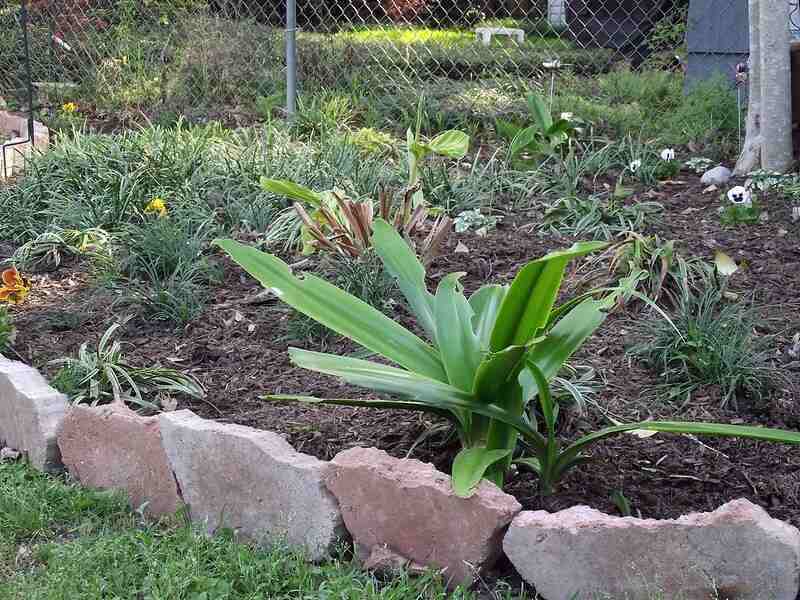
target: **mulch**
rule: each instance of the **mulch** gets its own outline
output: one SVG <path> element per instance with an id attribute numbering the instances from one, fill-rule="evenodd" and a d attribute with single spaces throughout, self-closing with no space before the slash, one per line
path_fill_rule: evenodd
<path id="1" fill-rule="evenodd" d="M 205 401 L 181 401 L 178 408 L 189 408 L 205 417 L 280 432 L 299 450 L 326 459 L 352 446 L 376 446 L 399 458 L 409 455 L 448 470 L 458 442 L 431 416 L 407 412 L 277 403 L 262 399 L 263 395 L 300 393 L 325 397 L 356 397 L 364 393 L 328 377 L 294 368 L 285 352 L 289 345 L 316 347 L 302 340 L 290 340 L 287 308 L 271 297 L 258 296 L 259 285 L 222 256 L 216 258 L 224 269 L 224 282 L 210 290 L 211 300 L 200 317 L 181 330 L 135 318 L 126 325 L 124 337 L 128 357 L 137 364 L 159 363 L 192 372 L 208 391 Z M 609 423 L 609 417 L 623 421 L 658 417 L 758 424 L 791 429 L 800 429 L 800 364 L 789 356 L 793 335 L 799 331 L 800 225 L 791 221 L 791 206 L 784 200 L 767 201 L 768 220 L 757 225 L 724 230 L 718 220 L 719 193 L 706 194 L 693 174 L 683 183 L 661 185 L 654 199 L 667 208 L 655 229 L 663 239 L 676 239 L 683 255 L 712 259 L 717 248 L 748 266 L 735 275 L 733 288 L 762 302 L 769 319 L 764 333 L 775 334 L 774 359 L 792 383 L 760 402 L 741 401 L 738 411 L 719 408 L 717 390 L 700 390 L 680 409 L 649 393 L 660 377 L 625 355 L 625 347 L 633 342 L 630 325 L 637 311 L 616 312 L 575 358 L 576 363 L 593 367 L 604 384 L 585 414 L 567 409 L 559 433 L 565 441 Z M 534 477 L 527 473 L 511 474 L 506 487 L 526 508 L 555 510 L 582 503 L 610 513 L 619 512 L 611 496 L 622 491 L 637 516 L 671 519 L 686 512 L 711 510 L 734 498 L 744 497 L 766 508 L 772 515 L 800 527 L 800 448 L 758 442 L 659 435 L 644 439 L 624 434 L 593 447 L 593 460 L 573 471 L 553 496 L 540 497 Z M 27 304 L 13 309 L 19 331 L 15 349 L 23 359 L 53 374 L 49 360 L 76 352 L 82 342 L 95 343 L 112 319 L 124 313 L 102 289 L 91 286 L 87 266 L 76 261 L 52 273 L 34 276 L 34 289 Z M 467 234 L 453 235 L 429 271 L 431 287 L 445 272 L 464 271 L 468 291 L 488 281 L 507 282 L 525 262 L 575 240 L 538 233 L 535 214 L 505 218 L 486 238 Z M 324 349 L 331 352 L 354 352 L 353 344 L 333 338 Z M 566 288 L 577 289 L 579 276 L 571 273 Z M 393 310 L 406 322 L 405 310 L 398 304 Z M 455 252 L 459 241 L 469 249 L 468 253 Z"/>

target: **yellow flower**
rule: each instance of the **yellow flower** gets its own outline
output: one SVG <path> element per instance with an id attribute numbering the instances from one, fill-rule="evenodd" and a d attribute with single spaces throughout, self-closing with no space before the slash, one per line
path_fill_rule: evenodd
<path id="1" fill-rule="evenodd" d="M 74 102 L 68 102 L 64 104 L 61 106 L 63 112 L 68 113 L 73 113 L 77 111 L 78 109 L 78 105 Z"/>
<path id="2" fill-rule="evenodd" d="M 160 217 L 165 217 L 168 213 L 165 201 L 161 198 L 157 197 L 151 200 L 147 205 L 144 210 L 145 213 L 150 214 L 156 214 Z"/>
<path id="3" fill-rule="evenodd" d="M 0 276 L 2 283 L 0 287 L 0 302 L 7 302 L 11 304 L 19 304 L 23 302 L 27 296 L 30 290 L 30 283 L 26 278 L 22 277 L 15 267 L 4 270 Z"/>

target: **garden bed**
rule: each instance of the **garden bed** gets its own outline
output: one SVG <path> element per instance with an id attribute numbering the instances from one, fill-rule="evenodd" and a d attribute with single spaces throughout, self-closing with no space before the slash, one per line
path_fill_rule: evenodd
<path id="1" fill-rule="evenodd" d="M 449 473 L 449 464 L 458 449 L 458 441 L 443 434 L 420 439 L 433 423 L 431 417 L 377 410 L 278 404 L 260 399 L 265 394 L 307 393 L 324 397 L 361 397 L 365 392 L 290 365 L 286 346 L 300 345 L 319 350 L 312 342 L 289 339 L 286 307 L 270 297 L 249 302 L 261 288 L 233 264 L 217 256 L 224 271 L 224 283 L 211 289 L 212 298 L 202 315 L 179 331 L 138 318 L 127 325 L 124 340 L 137 364 L 163 363 L 195 374 L 208 391 L 205 401 L 179 403 L 205 417 L 284 433 L 297 450 L 327 459 L 352 446 L 376 446 L 399 458 L 409 453 Z M 683 240 L 679 247 L 685 255 L 711 258 L 717 248 L 748 265 L 733 277 L 732 289 L 745 296 L 753 293 L 766 307 L 767 324 L 761 333 L 777 334 L 773 358 L 787 378 L 786 390 L 778 390 L 760 402 L 741 402 L 736 410 L 720 408 L 720 390 L 697 390 L 687 402 L 668 403 L 655 397 L 651 388 L 660 376 L 627 357 L 623 349 L 632 342 L 630 328 L 636 314 L 631 311 L 615 313 L 574 359 L 575 364 L 591 366 L 605 382 L 584 416 L 570 410 L 561 431 L 566 440 L 608 423 L 608 417 L 625 422 L 654 417 L 757 424 L 788 429 L 800 428 L 797 388 L 800 382 L 797 359 L 790 356 L 793 334 L 800 329 L 797 293 L 800 233 L 791 222 L 791 207 L 777 203 L 769 205 L 769 221 L 742 229 L 722 229 L 717 217 L 718 193 L 704 193 L 696 175 L 683 173 L 685 183 L 661 185 L 656 193 L 666 212 L 656 228 L 663 238 Z M 660 435 L 643 439 L 628 434 L 601 443 L 592 453 L 595 459 L 570 474 L 553 497 L 540 498 L 534 477 L 527 474 L 510 477 L 506 487 L 528 509 L 556 510 L 582 503 L 613 514 L 617 509 L 610 496 L 620 490 L 629 501 L 634 514 L 665 519 L 696 510 L 711 510 L 734 498 L 745 497 L 766 508 L 772 516 L 800 526 L 800 456 L 794 447 L 759 442 Z M 47 361 L 74 353 L 82 342 L 100 337 L 113 310 L 110 297 L 87 285 L 90 276 L 87 264 L 75 261 L 52 273 L 34 277 L 30 301 L 14 310 L 19 335 L 15 347 L 23 359 L 53 375 L 56 369 Z M 507 281 L 530 259 L 573 242 L 570 238 L 537 235 L 535 215 L 506 219 L 486 237 L 464 234 L 452 237 L 429 271 L 431 285 L 445 273 L 466 270 L 465 286 L 469 292 L 486 281 Z M 352 353 L 354 346 L 331 337 L 325 350 Z M 576 289 L 580 275 L 572 272 L 566 288 Z M 466 245 L 468 253 L 455 252 L 458 243 Z M 403 309 L 396 305 L 397 315 L 404 321 Z"/>

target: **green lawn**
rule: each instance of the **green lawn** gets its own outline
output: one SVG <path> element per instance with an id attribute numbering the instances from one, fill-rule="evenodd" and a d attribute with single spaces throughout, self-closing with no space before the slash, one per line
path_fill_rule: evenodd
<path id="1" fill-rule="evenodd" d="M 69 600 L 112 599 L 149 600 L 329 599 L 354 600 L 379 599 L 389 600 L 454 598 L 467 600 L 479 597 L 471 592 L 459 591 L 448 594 L 434 576 L 411 577 L 401 574 L 385 582 L 359 571 L 348 559 L 340 558 L 321 565 L 310 564 L 297 554 L 279 547 L 263 551 L 231 540 L 231 535 L 206 536 L 193 530 L 176 517 L 171 523 L 150 524 L 128 509 L 119 495 L 86 490 L 57 478 L 42 476 L 21 464 L 0 464 L 0 597 L 4 600 Z M 489 598 L 511 598 L 507 593 L 494 590 Z"/>
<path id="2" fill-rule="evenodd" d="M 414 45 L 419 44 L 438 45 L 448 47 L 478 45 L 474 31 L 470 30 L 451 28 L 432 28 L 417 26 L 402 27 L 385 25 L 375 25 L 371 26 L 360 26 L 335 34 L 336 39 L 346 40 L 355 43 L 390 43 L 396 45 Z M 520 46 L 524 48 L 537 49 L 564 50 L 574 48 L 574 44 L 565 39 L 561 39 L 555 36 L 543 37 L 537 33 L 526 34 L 525 42 Z M 519 44 L 505 37 L 497 37 L 492 40 L 492 46 L 515 46 Z M 487 26 L 502 26 L 501 23 L 492 23 Z"/>

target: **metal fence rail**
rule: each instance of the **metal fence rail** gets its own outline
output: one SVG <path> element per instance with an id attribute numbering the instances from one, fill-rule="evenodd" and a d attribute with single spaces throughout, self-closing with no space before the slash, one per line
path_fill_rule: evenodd
<path id="1" fill-rule="evenodd" d="M 688 0 L 330 0 L 296 0 L 296 11 L 284 0 L 0 0 L 0 94 L 11 101 L 21 101 L 25 75 L 20 72 L 21 32 L 17 24 L 21 2 L 27 2 L 32 73 L 41 105 L 56 110 L 61 102 L 80 97 L 100 118 L 123 119 L 137 113 L 215 118 L 223 113 L 229 118 L 245 120 L 284 105 L 295 81 L 301 92 L 341 89 L 383 91 L 389 100 L 402 88 L 409 95 L 443 82 L 502 81 L 511 84 L 539 79 L 552 66 L 586 75 L 602 72 L 623 61 L 634 65 L 667 66 L 683 41 Z M 285 44 L 286 37 L 296 44 L 296 52 Z"/>

